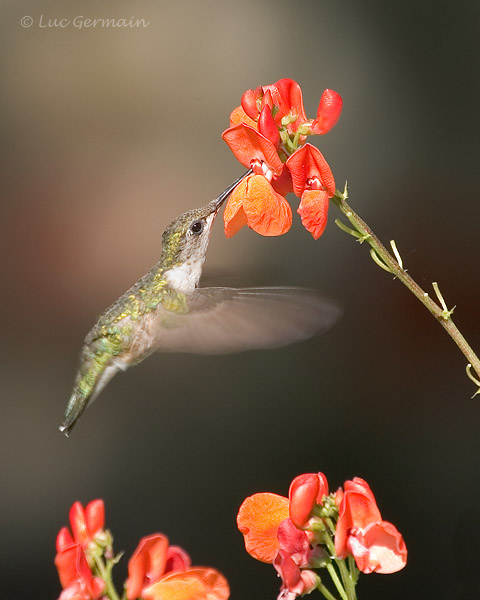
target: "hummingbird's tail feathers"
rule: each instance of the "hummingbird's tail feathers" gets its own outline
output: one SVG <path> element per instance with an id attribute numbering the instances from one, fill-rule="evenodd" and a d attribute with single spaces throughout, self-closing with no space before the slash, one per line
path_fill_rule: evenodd
<path id="1" fill-rule="evenodd" d="M 93 360 L 89 357 L 83 361 L 80 373 L 69 401 L 66 409 L 64 419 L 59 429 L 63 433 L 68 437 L 74 426 L 83 413 L 95 400 L 103 389 L 114 375 L 120 370 L 124 370 L 128 367 L 127 363 L 119 358 L 109 359 L 102 356 L 103 360 Z"/>
<path id="2" fill-rule="evenodd" d="M 198 288 L 188 299 L 190 312 L 186 314 L 173 314 L 166 317 L 164 312 L 157 326 L 156 349 L 162 351 L 188 352 L 209 354 L 237 352 L 249 350 L 285 346 L 314 336 L 327 330 L 339 317 L 342 311 L 333 302 L 328 301 L 315 291 L 303 288 L 283 287 L 269 288 Z"/>

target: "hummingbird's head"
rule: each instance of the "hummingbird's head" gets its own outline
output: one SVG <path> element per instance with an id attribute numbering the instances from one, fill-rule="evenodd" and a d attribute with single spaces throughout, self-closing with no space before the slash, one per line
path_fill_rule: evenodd
<path id="1" fill-rule="evenodd" d="M 202 208 L 189 211 L 176 218 L 167 228 L 164 232 L 162 238 L 162 250 L 164 259 L 173 266 L 187 262 L 195 259 L 204 258 L 208 244 L 213 223 L 219 208 L 211 202 L 206 206 Z"/>
<path id="2" fill-rule="evenodd" d="M 222 204 L 245 175 L 244 175 L 227 188 L 218 198 L 201 208 L 192 210 L 185 213 L 173 221 L 164 232 L 162 238 L 162 260 L 166 270 L 166 279 L 170 286 L 178 291 L 185 293 L 191 293 L 198 283 L 203 265 L 214 220 Z"/>

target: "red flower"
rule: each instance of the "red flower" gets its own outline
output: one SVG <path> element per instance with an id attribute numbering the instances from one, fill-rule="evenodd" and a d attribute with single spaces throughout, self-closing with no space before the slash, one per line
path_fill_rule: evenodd
<path id="1" fill-rule="evenodd" d="M 309 144 L 305 145 L 291 155 L 286 164 L 292 176 L 293 188 L 294 192 L 301 200 L 298 210 L 305 228 L 317 239 L 321 236 L 326 226 L 329 202 L 329 198 L 335 196 L 335 182 L 330 167 L 323 156 L 317 148 Z"/>
<path id="2" fill-rule="evenodd" d="M 273 84 L 246 91 L 242 97 L 242 105 L 233 111 L 230 118 L 231 127 L 221 135 L 242 165 L 253 170 L 256 175 L 264 177 L 268 185 L 258 186 L 257 190 L 248 194 L 248 207 L 242 212 L 244 194 L 233 192 L 226 206 L 225 230 L 227 237 L 231 237 L 246 224 L 262 235 L 281 235 L 290 229 L 285 197 L 292 189 L 301 200 L 298 210 L 304 225 L 316 240 L 324 231 L 327 221 L 329 199 L 335 195 L 335 182 L 331 171 L 322 154 L 309 143 L 302 148 L 307 135 L 314 133 L 324 134 L 334 126 L 341 114 L 342 102 L 341 96 L 332 90 L 325 90 L 321 97 L 316 120 L 306 120 L 300 85 L 291 79 L 283 79 Z M 281 198 L 274 199 L 273 193 L 279 194 Z"/>
<path id="3" fill-rule="evenodd" d="M 278 177 L 283 172 L 283 164 L 279 157 L 274 143 L 254 128 L 244 123 L 241 123 L 224 131 L 221 138 L 227 143 L 237 159 L 242 165 L 248 168 L 252 168 L 255 163 L 265 164 L 272 174 Z"/>
<path id="4" fill-rule="evenodd" d="M 339 504 L 339 517 L 336 529 L 335 540 L 335 548 L 337 557 L 344 558 L 349 554 L 353 555 L 358 567 L 362 572 L 367 573 L 374 571 L 382 573 L 392 573 L 406 566 L 407 552 L 402 536 L 392 524 L 382 521 L 374 496 L 368 484 L 362 478 L 355 478 L 351 481 L 345 482 L 344 492 L 338 495 L 337 500 Z"/>
<path id="5" fill-rule="evenodd" d="M 105 523 L 104 503 L 101 499 L 92 501 L 84 508 L 80 502 L 76 502 L 72 505 L 69 515 L 71 530 L 73 534 L 73 539 L 70 535 L 70 540 L 79 544 L 85 549 L 93 541 L 96 534 L 103 530 Z M 59 534 L 67 541 L 70 532 L 64 527 Z"/>
<path id="6" fill-rule="evenodd" d="M 275 121 L 277 124 L 281 124 L 283 119 L 287 120 L 287 130 L 295 132 L 298 128 L 301 125 L 307 120 L 304 109 L 301 89 L 298 83 L 288 78 L 284 78 L 271 85 L 263 86 L 264 93 L 270 92 L 273 103 L 276 108 Z"/>
<path id="7" fill-rule="evenodd" d="M 244 112 L 251 120 L 255 121 L 259 120 L 259 117 L 267 106 L 271 115 L 274 111 L 274 120 L 276 124 L 280 126 L 283 118 L 287 117 L 289 131 L 296 131 L 298 127 L 306 121 L 301 89 L 298 83 L 290 79 L 284 78 L 273 84 L 256 88 L 256 90 L 248 90 L 242 95 L 241 105 Z"/>
<path id="8" fill-rule="evenodd" d="M 324 496 L 328 495 L 328 484 L 324 473 L 310 473 L 297 476 L 292 482 L 289 489 L 289 511 L 291 520 L 297 528 L 302 529 L 306 528 L 312 515 L 312 511 L 317 504 L 321 504 Z"/>
<path id="9" fill-rule="evenodd" d="M 143 538 L 128 563 L 128 570 L 129 576 L 126 583 L 126 594 L 128 600 L 134 600 L 140 597 L 145 600 L 226 600 L 229 595 L 228 584 L 221 574 L 215 570 L 201 567 L 190 568 L 190 558 L 184 550 L 175 546 L 169 546 L 167 537 L 161 534 L 154 534 Z"/>
<path id="10" fill-rule="evenodd" d="M 57 554 L 55 560 L 63 590 L 60 600 L 95 600 L 101 596 L 104 586 L 102 579 L 93 576 L 85 553 L 91 543 L 95 543 L 95 536 L 104 529 L 104 504 L 102 500 L 93 500 L 84 509 L 80 502 L 75 502 L 70 509 L 69 517 L 72 533 L 67 527 L 63 527 L 57 535 L 56 544 Z"/>
<path id="11" fill-rule="evenodd" d="M 57 553 L 55 560 L 56 565 L 63 590 L 58 600 L 97 600 L 102 594 L 104 587 L 104 582 L 99 577 L 94 577 L 89 566 L 84 553 L 80 544 L 74 544 L 62 548 Z"/>
<path id="12" fill-rule="evenodd" d="M 296 477 L 290 485 L 289 498 L 269 493 L 258 493 L 246 499 L 240 507 L 237 518 L 238 529 L 243 533 L 247 552 L 256 559 L 272 564 L 282 578 L 282 586 L 278 600 L 294 600 L 297 596 L 309 593 L 319 585 L 320 580 L 313 569 L 332 566 L 332 559 L 342 560 L 351 554 L 361 572 L 393 573 L 406 565 L 407 551 L 401 535 L 393 525 L 382 520 L 372 492 L 366 482 L 359 478 L 345 482 L 345 491 L 340 488 L 336 494 L 328 494 L 328 483 L 323 473 L 308 473 Z M 331 546 L 334 534 L 335 552 Z"/>

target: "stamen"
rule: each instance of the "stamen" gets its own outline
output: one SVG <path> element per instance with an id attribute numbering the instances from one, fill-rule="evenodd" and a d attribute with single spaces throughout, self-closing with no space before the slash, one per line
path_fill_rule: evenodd
<path id="1" fill-rule="evenodd" d="M 252 159 L 250 165 L 252 170 L 254 174 L 259 175 L 263 175 L 263 169 L 262 165 L 263 165 L 262 161 L 259 159 Z"/>
<path id="2" fill-rule="evenodd" d="M 313 176 L 315 177 L 307 178 L 306 183 L 306 185 L 307 189 L 315 190 L 319 190 L 323 189 L 322 183 L 321 182 L 318 176 Z"/>
<path id="3" fill-rule="evenodd" d="M 274 173 L 274 171 L 268 167 L 268 165 L 264 162 L 262 163 L 263 173 L 266 179 L 270 182 L 272 181 Z"/>

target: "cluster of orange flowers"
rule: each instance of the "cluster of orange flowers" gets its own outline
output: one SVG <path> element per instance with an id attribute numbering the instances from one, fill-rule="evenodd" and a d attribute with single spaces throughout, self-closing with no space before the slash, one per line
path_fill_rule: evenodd
<path id="1" fill-rule="evenodd" d="M 298 209 L 303 224 L 315 239 L 321 236 L 326 226 L 329 201 L 335 194 L 335 181 L 328 163 L 317 148 L 306 142 L 307 135 L 327 133 L 336 123 L 342 111 L 343 101 L 337 92 L 327 89 L 323 92 L 319 104 L 316 119 L 306 119 L 301 89 L 298 83 L 290 79 L 282 79 L 273 84 L 246 91 L 242 97 L 241 105 L 234 110 L 230 117 L 231 127 L 224 132 L 222 136 L 240 163 L 254 172 L 245 178 L 231 195 L 224 212 L 225 233 L 229 238 L 245 225 L 264 236 L 274 236 L 284 234 L 291 228 L 292 212 L 285 196 L 292 191 L 301 199 Z"/>

